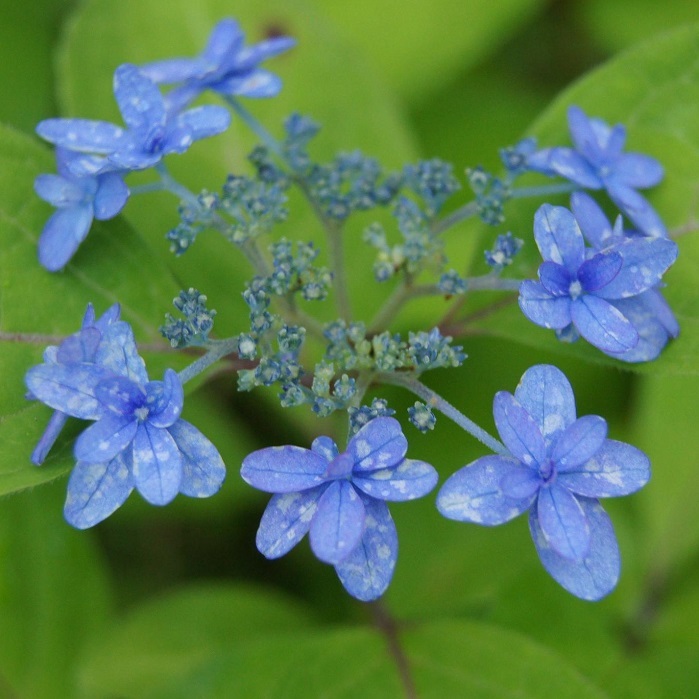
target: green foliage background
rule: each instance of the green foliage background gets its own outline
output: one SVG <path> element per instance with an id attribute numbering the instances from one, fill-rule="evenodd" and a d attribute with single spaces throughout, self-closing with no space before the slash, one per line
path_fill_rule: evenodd
<path id="1" fill-rule="evenodd" d="M 699 682 L 699 516 L 699 432 L 694 425 L 699 391 L 699 239 L 694 232 L 699 202 L 699 28 L 692 4 L 679 0 L 492 0 L 238 0 L 39 0 L 0 4 L 0 354 L 0 636 L 0 697 L 15 699 L 131 697 L 408 697 L 407 675 L 419 697 L 673 699 L 695 696 Z M 236 395 L 234 376 L 214 373 L 189 393 L 184 414 L 218 445 L 230 472 L 222 492 L 207 502 L 179 499 L 166 509 L 149 508 L 136 497 L 91 532 L 72 531 L 61 516 L 67 474 L 73 464 L 68 436 L 39 470 L 29 464 L 29 454 L 50 412 L 25 400 L 22 378 L 49 340 L 75 330 L 88 300 L 101 312 L 117 299 L 136 332 L 153 375 L 187 360 L 167 352 L 156 331 L 179 288 L 197 286 L 209 296 L 221 335 L 240 331 L 240 286 L 250 273 L 236 252 L 213 236 L 203 237 L 183 259 L 172 258 L 162 235 L 177 221 L 174 201 L 163 194 L 138 197 L 117 220 L 98 225 L 65 272 L 51 276 L 36 263 L 35 242 L 51 209 L 32 194 L 33 177 L 53 169 L 52 153 L 32 135 L 37 120 L 57 115 L 117 119 L 110 78 L 117 64 L 197 53 L 217 18 L 237 16 L 252 42 L 277 31 L 298 37 L 298 48 L 269 65 L 285 79 L 281 96 L 249 107 L 275 133 L 292 109 L 309 114 L 325 125 L 314 152 L 320 159 L 357 147 L 393 168 L 420 157 L 440 156 L 456 165 L 498 167 L 497 149 L 533 132 L 544 146 L 567 142 L 565 107 L 574 102 L 597 116 L 628 125 L 630 149 L 650 152 L 666 165 L 667 179 L 651 198 L 679 239 L 681 258 L 668 276 L 667 294 L 682 324 L 682 334 L 652 366 L 623 367 L 587 347 L 558 345 L 549 333 L 526 322 L 513 306 L 491 315 L 462 341 L 470 358 L 458 372 L 437 372 L 426 381 L 485 428 L 492 429 L 491 400 L 497 390 L 513 390 L 524 369 L 535 363 L 554 362 L 572 378 L 580 414 L 604 414 L 614 438 L 631 441 L 651 455 L 654 479 L 642 493 L 608 505 L 622 549 L 623 571 L 619 588 L 600 604 L 583 603 L 564 592 L 542 571 L 523 519 L 491 531 L 438 518 L 432 499 L 393 508 L 402 547 L 394 580 L 381 605 L 363 605 L 347 597 L 331 569 L 314 560 L 305 543 L 279 562 L 266 562 L 254 549 L 254 534 L 265 500 L 236 476 L 241 460 L 252 449 L 279 443 L 305 444 L 328 426 L 307 415 L 279 410 L 272 395 Z M 237 121 L 228 134 L 199 145 L 171 166 L 191 187 L 218 187 L 228 171 L 240 171 L 253 140 Z M 442 417 L 432 435 L 410 433 L 411 455 L 435 463 L 443 478 L 482 453 L 480 446 Z M 373 313 L 378 299 L 367 292 L 371 254 L 361 243 L 362 220 L 348 230 L 346 249 L 355 261 L 351 283 L 357 315 Z M 459 264 L 484 273 L 481 252 L 494 233 L 466 223 L 452 233 L 449 252 Z M 444 312 L 443 301 L 431 300 L 399 316 L 395 329 L 425 326 Z M 507 229 L 530 241 L 534 201 L 508 208 Z M 296 207 L 287 235 L 319 235 L 313 218 Z M 399 411 L 411 403 L 410 397 L 391 390 L 387 395 Z M 517 274 L 532 269 L 534 254 L 523 255 Z"/>

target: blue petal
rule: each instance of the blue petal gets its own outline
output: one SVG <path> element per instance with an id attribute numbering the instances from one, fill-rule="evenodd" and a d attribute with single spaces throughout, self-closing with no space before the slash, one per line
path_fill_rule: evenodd
<path id="1" fill-rule="evenodd" d="M 237 67 L 242 69 L 245 65 L 249 70 L 261 62 L 288 50 L 296 45 L 296 40 L 290 37 L 281 36 L 269 39 L 243 49 L 237 54 Z"/>
<path id="2" fill-rule="evenodd" d="M 84 196 L 85 192 L 77 183 L 55 174 L 42 174 L 37 176 L 34 182 L 34 189 L 36 193 L 40 198 L 56 207 L 62 208 L 80 203 Z"/>
<path id="3" fill-rule="evenodd" d="M 116 69 L 114 76 L 114 94 L 124 121 L 131 130 L 147 133 L 154 127 L 163 126 L 165 122 L 165 109 L 162 95 L 153 82 L 146 77 L 135 65 L 123 64 Z"/>
<path id="4" fill-rule="evenodd" d="M 508 497 L 501 488 L 501 482 L 512 475 L 516 476 L 523 469 L 527 468 L 514 458 L 493 455 L 480 458 L 454 473 L 444 484 L 438 494 L 436 504 L 440 513 L 449 519 L 472 522 L 490 526 L 504 523 L 519 515 L 530 507 L 534 499 L 534 494 L 520 499 Z"/>
<path id="5" fill-rule="evenodd" d="M 32 453 L 31 458 L 32 463 L 38 466 L 44 462 L 49 452 L 59 435 L 69 416 L 59 411 L 54 411 L 44 431 Z"/>
<path id="6" fill-rule="evenodd" d="M 256 537 L 256 544 L 259 551 L 270 560 L 283 556 L 297 544 L 309 530 L 312 519 L 316 512 L 320 495 L 324 492 L 325 486 L 320 486 L 311 490 L 273 495 L 263 514 Z"/>
<path id="7" fill-rule="evenodd" d="M 187 111 L 177 116 L 175 120 L 175 125 L 177 129 L 181 129 L 189 135 L 192 141 L 213 136 L 221 133 L 229 127 L 231 118 L 230 113 L 226 108 L 218 106 L 201 106 Z M 168 146 L 164 146 L 165 151 L 169 150 Z M 179 152 L 178 148 L 173 149 Z"/>
<path id="8" fill-rule="evenodd" d="M 645 154 L 631 153 L 624 153 L 615 162 L 613 168 L 613 177 L 626 186 L 632 188 L 645 188 L 652 187 L 658 184 L 663 180 L 664 172 L 662 165 L 654 158 Z"/>
<path id="9" fill-rule="evenodd" d="M 329 462 L 335 459 L 339 455 L 339 451 L 334 441 L 330 437 L 324 436 L 320 436 L 314 440 L 311 446 L 311 450 L 324 458 Z"/>
<path id="10" fill-rule="evenodd" d="M 361 498 L 353 486 L 347 481 L 334 481 L 325 489 L 318 502 L 317 510 L 311 521 L 310 530 L 310 544 L 314 553 L 321 561 L 335 565 L 347 558 L 361 540 L 365 524 L 365 508 Z"/>
<path id="11" fill-rule="evenodd" d="M 67 522 L 78 529 L 86 529 L 104 520 L 125 502 L 133 488 L 128 462 L 124 455 L 120 455 L 108 463 L 89 464 L 84 462 L 78 462 L 72 472 L 68 484 L 66 501 L 64 507 L 64 515 Z"/>
<path id="12" fill-rule="evenodd" d="M 362 601 L 372 601 L 381 596 L 390 584 L 397 560 L 398 544 L 396 528 L 387 506 L 384 502 L 365 497 L 363 498 L 366 510 L 364 535 L 349 557 L 334 567 L 342 584 L 350 595 Z"/>
<path id="13" fill-rule="evenodd" d="M 546 328 L 561 329 L 571 324 L 570 307 L 571 300 L 569 296 L 563 296 L 553 297 L 542 284 L 527 279 L 520 285 L 519 294 L 519 306 L 526 317 L 536 324 Z"/>
<path id="14" fill-rule="evenodd" d="M 129 446 L 136 436 L 138 421 L 131 415 L 122 415 L 108 414 L 82 432 L 76 441 L 74 451 L 77 460 L 89 463 L 104 463 L 110 461 Z"/>
<path id="15" fill-rule="evenodd" d="M 411 500 L 426 495 L 435 487 L 438 481 L 438 475 L 435 469 L 430 464 L 420 461 L 405 458 L 397 467 L 383 470 L 372 471 L 362 476 L 356 476 L 352 479 L 352 483 L 368 495 L 381 500 L 396 501 L 402 501 Z"/>
<path id="16" fill-rule="evenodd" d="M 157 165 L 162 159 L 164 152 L 162 147 L 152 150 L 144 150 L 142 142 L 135 142 L 131 141 L 124 144 L 124 147 L 110 154 L 108 158 L 110 168 L 129 171 L 143 170 Z M 184 152 L 191 142 L 189 138 L 187 146 L 177 151 L 172 147 L 168 152 Z"/>
<path id="17" fill-rule="evenodd" d="M 91 153 L 108 154 L 119 148 L 124 132 L 122 128 L 107 122 L 82 119 L 66 119 L 58 118 L 45 120 L 39 123 L 36 128 L 37 134 L 42 138 L 56 145 L 64 147 L 72 151 Z"/>
<path id="18" fill-rule="evenodd" d="M 542 484 L 542 478 L 534 469 L 528 468 L 521 468 L 517 469 L 513 469 L 502 478 L 499 483 L 500 488 L 504 495 L 510 498 L 521 500 L 531 500 L 535 495 Z"/>
<path id="19" fill-rule="evenodd" d="M 137 383 L 144 384 L 148 382 L 148 377 L 143 359 L 139 356 L 131 327 L 124 321 L 118 321 L 109 325 L 103 332 L 103 338 L 95 358 L 96 363 L 109 369 L 116 374 L 124 376 Z"/>
<path id="20" fill-rule="evenodd" d="M 99 177 L 99 183 L 97 191 L 94 198 L 94 215 L 97 220 L 107 220 L 112 218 L 118 214 L 124 207 L 129 197 L 129 190 L 127 186 L 124 182 L 121 175 L 114 173 L 107 173 Z"/>
<path id="21" fill-rule="evenodd" d="M 148 405 L 150 409 L 148 420 L 149 424 L 159 428 L 167 428 L 174 424 L 181 414 L 183 406 L 184 394 L 182 383 L 177 373 L 171 369 L 166 369 L 163 382 L 150 382 L 148 393 Z"/>
<path id="22" fill-rule="evenodd" d="M 601 165 L 604 159 L 606 143 L 609 139 L 611 131 L 610 127 L 599 119 L 590 119 L 578 106 L 571 106 L 568 110 L 568 122 L 572 140 L 578 152 L 590 162 L 596 166 Z"/>
<path id="23" fill-rule="evenodd" d="M 493 409 L 495 423 L 501 438 L 507 448 L 513 456 L 527 466 L 536 469 L 546 461 L 546 445 L 538 425 L 535 421 L 510 393 L 501 390 L 494 397 Z"/>
<path id="24" fill-rule="evenodd" d="M 566 469 L 564 473 L 559 472 L 559 481 L 564 487 L 577 494 L 593 498 L 622 496 L 635 492 L 645 485 L 650 480 L 650 462 L 646 454 L 631 445 L 613 440 L 605 440 L 603 445 L 590 460 L 579 466 Z"/>
<path id="25" fill-rule="evenodd" d="M 58 347 L 55 356 L 56 361 L 64 364 L 80 362 L 93 362 L 95 356 L 102 336 L 101 332 L 96 327 L 88 327 L 66 338 Z"/>
<path id="26" fill-rule="evenodd" d="M 550 457 L 555 462 L 558 473 L 576 468 L 590 459 L 599 451 L 605 441 L 607 433 L 607 422 L 599 416 L 586 416 L 580 418 L 566 428 L 564 432 L 560 434 Z"/>
<path id="27" fill-rule="evenodd" d="M 183 473 L 179 492 L 190 497 L 204 498 L 215 494 L 221 487 L 226 475 L 225 465 L 216 447 L 197 429 L 185 420 L 179 419 L 167 429 L 173 438 L 183 460 Z"/>
<path id="28" fill-rule="evenodd" d="M 570 285 L 572 280 L 570 274 L 566 268 L 559 264 L 554 262 L 543 262 L 539 267 L 538 274 L 541 284 L 548 293 L 555 297 L 560 296 L 569 296 Z"/>
<path id="29" fill-rule="evenodd" d="M 40 263 L 49 271 L 59 271 L 69 262 L 88 233 L 93 219 L 93 210 L 91 204 L 83 204 L 57 210 L 48 220 L 39 239 L 38 246 L 38 255 Z"/>
<path id="30" fill-rule="evenodd" d="M 282 81 L 278 76 L 266 70 L 258 69 L 246 75 L 242 76 L 233 76 L 216 82 L 211 85 L 212 89 L 222 94 L 229 95 L 238 95 L 253 98 L 262 98 L 275 96 L 279 93 L 282 87 Z"/>
<path id="31" fill-rule="evenodd" d="M 95 396 L 95 387 L 103 380 L 111 376 L 110 371 L 90 363 L 68 365 L 56 364 L 44 364 L 33 367 L 28 372 L 25 379 L 27 387 L 33 396 L 48 406 L 72 416 L 89 420 L 98 420 L 105 410 Z"/>
<path id="32" fill-rule="evenodd" d="M 584 156 L 569 148 L 561 147 L 550 148 L 545 161 L 545 171 L 556 174 L 582 187 L 593 189 L 601 189 L 602 183 L 594 166 L 590 164 Z"/>
<path id="33" fill-rule="evenodd" d="M 388 468 L 401 462 L 407 451 L 407 441 L 401 430 L 400 422 L 391 417 L 377 417 L 366 424 L 354 435 L 348 444 L 347 451 L 352 457 L 355 463 L 354 473 L 358 475 L 369 471 Z"/>
<path id="34" fill-rule="evenodd" d="M 244 35 L 237 21 L 230 18 L 224 18 L 215 25 L 210 35 L 202 55 L 203 59 L 210 65 L 220 66 L 224 64 L 224 61 L 233 59 L 238 55 L 243 45 L 244 39 Z"/>
<path id="35" fill-rule="evenodd" d="M 571 196 L 571 209 L 585 238 L 595 249 L 600 250 L 606 247 L 613 238 L 613 228 L 606 216 L 594 199 L 584 192 L 574 192 Z"/>
<path id="36" fill-rule="evenodd" d="M 647 294 L 659 293 L 654 290 L 650 290 L 632 298 L 613 301 L 612 303 L 632 324 L 640 336 L 636 346 L 626 352 L 614 355 L 617 359 L 631 363 L 651 361 L 657 358 L 669 340 L 668 330 L 656 313 L 654 308 L 644 301 Z M 673 321 L 675 315 L 666 307 Z"/>
<path id="37" fill-rule="evenodd" d="M 611 283 L 618 277 L 623 264 L 623 257 L 617 252 L 609 250 L 607 251 L 598 253 L 583 263 L 578 272 L 578 277 L 583 289 L 587 292 L 599 292 L 599 294 L 606 297 L 607 290 L 611 288 Z"/>
<path id="38" fill-rule="evenodd" d="M 628 298 L 639 294 L 657 285 L 668 268 L 675 262 L 678 252 L 678 245 L 673 241 L 662 238 L 638 238 L 626 240 L 612 248 L 623 257 L 623 265 L 618 274 L 605 286 L 597 291 L 597 295 L 609 300 Z"/>
<path id="39" fill-rule="evenodd" d="M 183 459 L 171 434 L 165 429 L 156 428 L 146 423 L 141 423 L 138 428 L 133 443 L 133 474 L 135 486 L 143 497 L 153 505 L 164 505 L 172 501 L 179 491 L 183 474 Z"/>
<path id="40" fill-rule="evenodd" d="M 607 191 L 612 200 L 640 231 L 649 236 L 658 237 L 667 237 L 667 228 L 660 217 L 648 201 L 640 194 L 634 190 L 623 185 L 612 179 L 607 182 Z"/>
<path id="41" fill-rule="evenodd" d="M 580 333 L 586 340 L 606 353 L 621 353 L 633 348 L 637 345 L 639 337 L 633 326 L 629 321 L 619 310 L 603 299 L 592 295 L 583 295 L 571 303 L 571 319 Z"/>
<path id="42" fill-rule="evenodd" d="M 590 530 L 590 545 L 588 554 L 582 562 L 574 562 L 556 553 L 544 536 L 538 521 L 535 510 L 531 511 L 529 523 L 532 537 L 543 565 L 549 574 L 568 591 L 579 598 L 591 601 L 599 600 L 611 592 L 617 584 L 620 570 L 620 560 L 618 547 L 611 521 L 597 501 L 579 497 L 579 503 L 588 522 Z"/>
<path id="43" fill-rule="evenodd" d="M 537 245 L 545 261 L 551 261 L 564 266 L 572 275 L 576 274 L 585 257 L 585 248 L 583 236 L 573 215 L 569 210 L 563 207 L 544 204 L 535 212 L 534 227 L 534 233 Z"/>
<path id="44" fill-rule="evenodd" d="M 174 58 L 151 62 L 139 67 L 142 74 L 151 81 L 156 84 L 170 84 L 190 79 L 198 76 L 204 72 L 207 67 L 207 63 L 200 58 L 189 59 L 187 58 Z"/>
<path id="45" fill-rule="evenodd" d="M 581 561 L 587 556 L 590 546 L 590 529 L 584 512 L 575 496 L 564 487 L 557 484 L 551 484 L 540 489 L 537 504 L 537 519 L 545 538 L 553 550 L 563 557 L 576 561 Z"/>
<path id="46" fill-rule="evenodd" d="M 575 400 L 571 385 L 565 375 L 556 367 L 549 365 L 535 365 L 527 370 L 522 377 L 515 391 L 515 398 L 536 422 L 548 446 L 552 444 L 559 434 L 575 421 L 576 417 Z"/>
<path id="47" fill-rule="evenodd" d="M 328 463 L 324 457 L 310 450 L 294 446 L 279 446 L 258 450 L 250 454 L 244 459 L 241 470 L 241 477 L 250 485 L 265 492 L 278 493 L 285 493 L 305 490 L 319 485 L 324 482 L 323 476 L 326 470 Z"/>
<path id="48" fill-rule="evenodd" d="M 145 402 L 146 396 L 144 388 L 123 376 L 112 376 L 100 383 L 95 390 L 95 395 L 105 409 L 118 416 L 126 416 L 130 419 L 135 419 L 133 415 L 135 409 L 142 406 Z"/>

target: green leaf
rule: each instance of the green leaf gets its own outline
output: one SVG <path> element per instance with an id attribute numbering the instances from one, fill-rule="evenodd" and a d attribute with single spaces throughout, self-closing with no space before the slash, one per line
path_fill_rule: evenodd
<path id="1" fill-rule="evenodd" d="M 61 439 L 44 466 L 37 468 L 29 463 L 30 452 L 42 432 L 51 413 L 49 409 L 26 400 L 23 379 L 28 367 L 41 362 L 42 349 L 78 329 L 88 302 L 93 302 L 98 314 L 117 301 L 121 304 L 123 317 L 131 323 L 139 340 L 154 341 L 158 337 L 157 328 L 177 288 L 170 273 L 154 256 L 128 225 L 121 219 L 95 225 L 88 238 L 64 272 L 51 274 L 39 266 L 36 250 L 38 237 L 52 209 L 38 198 L 33 191 L 33 182 L 37 174 L 55 169 L 51 153 L 28 137 L 7 127 L 0 127 L 0 268 L 2 311 L 0 318 L 0 358 L 4 379 L 0 395 L 0 495 L 51 480 L 67 472 L 74 463 L 66 438 Z"/>
<path id="2" fill-rule="evenodd" d="M 298 602 L 275 593 L 241 585 L 202 584 L 177 590 L 138 607 L 87 653 L 79 673 L 80 695 L 92 699 L 120 696 L 148 696 L 165 685 L 182 685 L 231 645 L 245 646 L 268 634 L 301 633 L 315 624 L 312 614 Z"/>
<path id="3" fill-rule="evenodd" d="M 169 667 L 161 673 L 160 684 L 140 682 L 138 695 L 151 698 L 205 696 L 213 699 L 232 696 L 289 699 L 326 696 L 339 697 L 396 697 L 405 695 L 405 684 L 400 674 L 407 673 L 419 697 L 462 696 L 477 699 L 494 699 L 507 696 L 535 699 L 546 696 L 568 699 L 602 699 L 604 695 L 554 653 L 518 635 L 494 627 L 458 621 L 412 625 L 395 635 L 386 628 L 351 628 L 301 629 L 291 634 L 282 629 L 252 638 L 245 634 L 230 634 L 218 652 L 202 653 L 208 657 L 191 673 L 181 672 L 189 663 Z M 131 683 L 123 677 L 129 664 L 121 664 L 122 672 L 101 676 L 86 688 L 94 698 L 103 696 L 104 687 L 127 694 Z M 118 656 L 127 663 L 131 657 L 147 658 L 149 649 L 141 646 L 142 639 L 135 637 L 136 647 L 126 647 L 127 656 Z M 157 630 L 153 629 L 151 642 L 159 646 Z"/>
<path id="4" fill-rule="evenodd" d="M 350 4 L 343 0 L 316 0 L 316 4 L 324 9 L 369 59 L 389 85 L 410 102 L 424 101 L 479 61 L 502 46 L 513 33 L 533 17 L 545 4 L 539 0 L 502 0 L 496 3 L 484 3 L 477 0 L 439 0 L 427 3 L 412 3 L 408 12 L 401 0 L 356 0 Z"/>
<path id="5" fill-rule="evenodd" d="M 70 529 L 62 519 L 62 502 L 65 497 L 64 486 L 57 484 L 3 500 L 0 510 L 0 613 L 3 629 L 0 639 L 0 695 L 7 697 L 30 697 L 38 699 L 75 696 L 75 662 L 84 647 L 94 638 L 108 618 L 111 602 L 101 558 L 90 535 Z"/>
<path id="6" fill-rule="evenodd" d="M 699 65 L 696 60 L 699 43 L 699 27 L 691 26 L 658 37 L 619 56 L 587 76 L 562 94 L 535 124 L 533 130 L 541 146 L 568 145 L 566 110 L 570 104 L 580 105 L 589 115 L 601 117 L 611 123 L 623 122 L 627 127 L 629 136 L 628 150 L 647 153 L 659 159 L 666 169 L 665 181 L 648 195 L 670 228 L 677 231 L 696 227 L 696 193 L 699 182 Z M 652 364 L 653 369 L 670 372 L 696 372 L 696 359 L 699 348 L 699 280 L 694 272 L 699 254 L 699 235 L 688 233 L 679 237 L 680 257 L 666 277 L 667 285 L 665 293 L 683 329 L 680 339 L 670 344 L 659 360 Z M 593 361 L 619 364 L 583 342 L 567 345 L 557 342 L 552 332 L 533 325 L 522 315 L 514 299 L 511 304 L 473 324 L 476 328 L 499 336 Z M 539 261 L 532 237 L 532 216 L 539 203 L 527 202 L 508 206 L 507 227 L 528 243 L 513 275 L 533 278 Z M 564 198 L 551 203 L 567 203 Z"/>

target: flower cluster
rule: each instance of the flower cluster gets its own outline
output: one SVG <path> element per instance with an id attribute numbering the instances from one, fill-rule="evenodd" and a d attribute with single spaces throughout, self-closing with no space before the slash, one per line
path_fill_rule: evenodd
<path id="1" fill-rule="evenodd" d="M 242 478 L 255 488 L 274 494 L 263 515 L 256 539 L 258 550 L 270 560 L 284 555 L 308 533 L 312 550 L 321 561 L 333 565 L 343 585 L 352 596 L 364 601 L 376 599 L 383 594 L 391 580 L 397 559 L 397 533 L 386 502 L 410 500 L 427 495 L 437 483 L 437 473 L 432 466 L 424 462 L 405 458 L 407 443 L 397 420 L 387 417 L 378 417 L 361 428 L 350 440 L 345 451 L 341 453 L 330 437 L 318 437 L 309 450 L 294 446 L 272 447 L 254 452 L 245 458 L 241 471 Z"/>
<path id="2" fill-rule="evenodd" d="M 98 320 L 94 320 L 94 312 L 89 305 L 81 330 L 45 352 L 44 363 L 29 370 L 25 378 L 30 395 L 57 411 L 35 453 L 35 461 L 42 461 L 57 435 L 56 425 L 68 416 L 94 421 L 76 440 L 74 452 L 77 462 L 70 478 L 64 512 L 67 522 L 78 528 L 88 528 L 100 522 L 121 506 L 135 487 L 149 503 L 165 506 L 179 493 L 193 497 L 208 497 L 218 491 L 225 476 L 225 466 L 214 445 L 194 427 L 180 417 L 183 404 L 182 384 L 176 372 L 166 369 L 163 381 L 149 381 L 144 362 L 138 354 L 130 325 L 118 319 L 119 307 L 113 307 Z"/>
<path id="3" fill-rule="evenodd" d="M 513 395 L 503 391 L 494 396 L 494 421 L 506 448 L 505 453 L 480 458 L 456 472 L 444 483 L 437 497 L 437 508 L 447 518 L 490 526 L 504 523 L 528 510 L 531 534 L 544 567 L 564 588 L 582 599 L 596 600 L 608 594 L 616 585 L 619 574 L 619 552 L 611 522 L 599 503 L 598 498 L 622 496 L 635 492 L 649 481 L 650 465 L 647 456 L 633 446 L 607 438 L 607 424 L 600 416 L 577 417 L 572 389 L 564 374 L 553 366 L 539 365 L 526 371 Z"/>
<path id="4" fill-rule="evenodd" d="M 243 47 L 244 36 L 235 21 L 224 19 L 216 26 L 202 55 L 194 59 L 175 59 L 156 62 L 140 67 L 129 64 L 120 65 L 114 73 L 114 93 L 125 127 L 103 121 L 73 118 L 55 118 L 41 121 L 36 129 L 39 136 L 58 147 L 56 152 L 58 175 L 39 175 L 35 184 L 38 195 L 59 209 L 49 220 L 39 241 L 39 261 L 50 271 L 60 270 L 68 263 L 87 234 L 93 219 L 104 220 L 116 216 L 126 203 L 130 193 L 122 178 L 130 172 L 160 166 L 162 159 L 169 154 L 185 152 L 195 141 L 222 133 L 230 125 L 230 112 L 222 106 L 208 105 L 186 109 L 188 105 L 205 90 L 212 90 L 224 96 L 268 97 L 277 94 L 282 84 L 277 77 L 259 67 L 259 63 L 288 49 L 295 43 L 292 39 L 281 37 L 250 47 Z M 161 84 L 177 84 L 165 97 L 158 88 Z"/>

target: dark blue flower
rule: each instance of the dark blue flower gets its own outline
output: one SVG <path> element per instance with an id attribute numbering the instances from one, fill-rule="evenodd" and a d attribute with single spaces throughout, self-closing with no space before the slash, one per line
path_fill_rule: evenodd
<path id="1" fill-rule="evenodd" d="M 39 136 L 54 144 L 76 152 L 101 155 L 105 158 L 79 159 L 68 164 L 75 175 L 93 174 L 117 170 L 127 171 L 144 169 L 156 165 L 165 155 L 185 152 L 194 141 L 221 133 L 230 125 L 230 114 L 225 108 L 217 106 L 202 106 L 179 113 L 168 113 L 164 99 L 156 86 L 136 66 L 125 64 L 118 67 L 114 76 L 114 93 L 127 129 L 122 128 L 108 122 L 83 119 L 58 118 L 45 120 L 39 123 L 36 130 Z"/>
<path id="2" fill-rule="evenodd" d="M 177 58 L 153 62 L 140 67 L 144 74 L 157 84 L 169 84 L 182 83 L 166 96 L 171 109 L 180 109 L 206 90 L 212 90 L 230 96 L 239 95 L 247 97 L 272 97 L 281 90 L 281 80 L 274 74 L 258 67 L 261 62 L 282 53 L 295 45 L 295 40 L 288 37 L 276 37 L 248 47 L 244 47 L 244 34 L 234 19 L 223 19 L 215 26 L 201 55 L 191 59 Z"/>
<path id="3" fill-rule="evenodd" d="M 589 342 L 611 356 L 622 355 L 636 348 L 639 342 L 639 333 L 631 319 L 625 315 L 617 303 L 640 295 L 656 286 L 664 273 L 677 258 L 677 246 L 673 241 L 663 238 L 627 238 L 610 247 L 599 251 L 586 249 L 583 235 L 573 215 L 568 209 L 545 204 L 535 213 L 534 230 L 535 240 L 544 260 L 538 269 L 539 281 L 524 281 L 520 287 L 519 304 L 523 312 L 532 322 L 547 328 L 562 330 L 571 324 Z"/>
<path id="4" fill-rule="evenodd" d="M 93 219 L 102 220 L 112 219 L 124 208 L 129 196 L 129 191 L 120 172 L 105 172 L 101 174 L 79 176 L 72 173 L 70 166 L 71 162 L 81 161 L 80 167 L 100 167 L 101 161 L 78 154 L 59 147 L 56 152 L 58 174 L 41 174 L 35 179 L 34 187 L 37 195 L 59 209 L 48 220 L 39 239 L 39 262 L 50 271 L 58 271 L 68 263 L 89 232 Z"/>
<path id="5" fill-rule="evenodd" d="M 672 311 L 662 294 L 660 284 L 631 298 L 610 301 L 633 325 L 639 335 L 639 343 L 632 349 L 614 356 L 619 359 L 630 362 L 651 361 L 658 356 L 671 337 L 676 338 L 679 333 L 679 325 Z M 641 239 L 645 237 L 641 232 L 625 230 L 620 215 L 612 225 L 596 202 L 584 192 L 576 192 L 571 197 L 571 209 L 586 240 L 598 251 L 612 249 L 617 245 L 623 245 L 626 239 Z"/>
<path id="6" fill-rule="evenodd" d="M 530 169 L 550 175 L 559 175 L 582 187 L 596 190 L 605 189 L 618 208 L 642 231 L 649 235 L 661 236 L 666 234 L 665 225 L 648 201 L 635 190 L 651 187 L 659 183 L 663 177 L 663 168 L 657 160 L 648 155 L 636 153 L 623 153 L 626 137 L 625 128 L 620 124 L 611 127 L 600 119 L 587 117 L 579 107 L 571 106 L 568 111 L 568 120 L 574 148 L 558 147 L 544 149 L 528 156 L 527 163 Z"/>
<path id="7" fill-rule="evenodd" d="M 610 593 L 618 581 L 620 564 L 618 547 L 611 522 L 597 499 L 627 495 L 641 488 L 650 479 L 650 462 L 645 454 L 629 444 L 608 439 L 606 420 L 597 416 L 577 417 L 572 387 L 559 369 L 548 365 L 537 365 L 525 372 L 514 394 L 499 392 L 494 399 L 494 418 L 501 438 L 510 453 L 482 457 L 456 472 L 444 483 L 437 497 L 437 508 L 447 518 L 491 526 L 505 523 L 529 509 L 530 530 L 542 563 L 553 578 L 572 594 L 587 600 L 597 600 Z"/>
<path id="8" fill-rule="evenodd" d="M 126 499 L 135 487 L 149 503 L 164 506 L 180 493 L 194 497 L 207 497 L 218 491 L 225 476 L 225 467 L 215 447 L 194 427 L 180 418 L 183 402 L 182 384 L 176 372 L 167 369 L 163 381 L 149 381 L 143 360 L 138 354 L 130 326 L 126 322 L 113 319 L 101 328 L 86 327 L 54 352 L 48 352 L 45 363 L 30 369 L 25 378 L 30 395 L 65 415 L 96 421 L 78 437 L 75 446 L 76 465 L 70 477 L 64 512 L 67 522 L 78 528 L 91 527 L 112 514 Z"/>
<path id="9" fill-rule="evenodd" d="M 309 532 L 311 549 L 319 559 L 334 566 L 343 585 L 352 596 L 364 601 L 376 599 L 386 590 L 393 574 L 397 556 L 397 532 L 385 501 L 406 501 L 425 495 L 435 487 L 438 477 L 434 468 L 426 463 L 405 458 L 408 443 L 397 420 L 380 416 L 370 421 L 353 436 L 342 455 L 329 437 L 318 437 L 309 450 L 294 446 L 271 447 L 254 452 L 245 458 L 241 471 L 242 478 L 255 488 L 274 494 L 263 515 L 257 535 L 257 548 L 269 559 L 283 556 Z"/>

